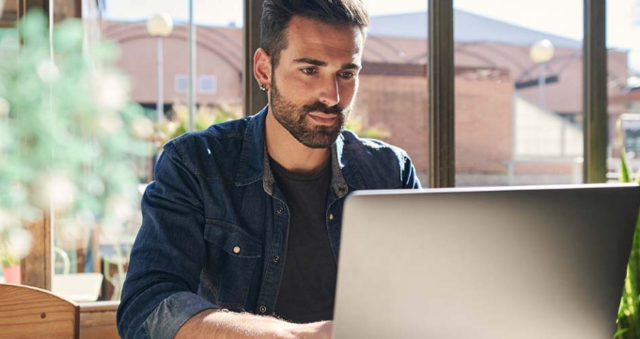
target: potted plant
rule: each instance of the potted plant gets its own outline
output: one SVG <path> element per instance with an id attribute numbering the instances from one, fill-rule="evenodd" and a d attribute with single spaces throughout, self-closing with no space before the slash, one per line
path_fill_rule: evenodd
<path id="1" fill-rule="evenodd" d="M 21 283 L 20 256 L 13 251 L 5 249 L 0 254 L 0 259 L 3 273 L 6 283 L 19 284 Z"/>

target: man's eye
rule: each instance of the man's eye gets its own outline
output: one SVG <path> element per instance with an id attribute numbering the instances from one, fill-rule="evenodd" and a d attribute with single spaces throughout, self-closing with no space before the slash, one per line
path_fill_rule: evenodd
<path id="1" fill-rule="evenodd" d="M 354 77 L 355 75 L 354 73 L 348 72 L 342 72 L 344 73 L 340 73 L 339 76 L 345 79 L 350 79 Z"/>
<path id="2" fill-rule="evenodd" d="M 302 71 L 301 72 L 305 74 L 310 75 L 317 73 L 317 69 L 313 68 L 304 68 L 300 70 Z"/>

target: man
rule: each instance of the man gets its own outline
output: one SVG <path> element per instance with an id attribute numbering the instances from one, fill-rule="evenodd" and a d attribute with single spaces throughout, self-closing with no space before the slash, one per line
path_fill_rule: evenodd
<path id="1" fill-rule="evenodd" d="M 263 7 L 261 46 L 254 55 L 254 74 L 261 88 L 268 92 L 269 105 L 255 116 L 210 127 L 207 131 L 187 134 L 168 143 L 156 168 L 156 181 L 148 187 L 142 202 L 144 220 L 133 249 L 118 316 L 119 333 L 126 338 L 330 338 L 343 203 L 347 193 L 360 189 L 419 188 L 420 184 L 407 154 L 400 149 L 378 141 L 361 139 L 344 129 L 356 95 L 368 16 L 360 0 L 265 0 Z"/>

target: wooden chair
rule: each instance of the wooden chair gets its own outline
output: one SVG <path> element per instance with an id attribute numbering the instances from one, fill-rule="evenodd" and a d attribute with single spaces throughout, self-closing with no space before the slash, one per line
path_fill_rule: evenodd
<path id="1" fill-rule="evenodd" d="M 8 339 L 35 339 L 40 338 L 59 339 L 79 339 L 80 309 L 77 303 L 59 297 L 48 291 L 22 285 L 0 284 L 0 337 Z"/>

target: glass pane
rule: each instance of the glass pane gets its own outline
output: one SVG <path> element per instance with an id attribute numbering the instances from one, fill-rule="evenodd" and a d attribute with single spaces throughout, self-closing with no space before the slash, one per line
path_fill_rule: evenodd
<path id="1" fill-rule="evenodd" d="M 485 186 L 580 183 L 582 179 L 582 56 L 583 5 L 581 0 L 554 1 L 544 0 L 534 2 L 525 0 L 495 1 L 455 0 L 456 126 L 456 186 Z"/>
<path id="2" fill-rule="evenodd" d="M 0 0 L 0 28 L 4 28 L 9 27 L 13 28 L 19 17 L 19 0 Z"/>
<path id="3" fill-rule="evenodd" d="M 81 158 L 92 148 L 90 130 L 96 127 L 83 120 L 92 114 L 95 102 L 87 98 L 92 95 L 89 83 L 95 71 L 89 46 L 91 28 L 88 23 L 66 21 L 80 16 L 80 2 L 67 2 L 56 4 L 53 14 L 55 26 L 53 37 L 49 35 L 49 26 L 46 15 L 42 13 L 42 3 L 9 0 L 0 2 L 0 114 L 0 193 L 0 258 L 1 264 L 0 281 L 33 284 L 42 287 L 45 281 L 45 271 L 34 267 L 45 267 L 43 252 L 48 247 L 45 243 L 48 222 L 54 223 L 57 216 L 71 217 L 96 199 L 86 199 L 82 190 L 75 191 L 88 176 L 79 175 L 89 173 L 89 164 Z M 78 227 L 72 232 L 78 235 L 74 240 L 79 240 L 88 228 Z M 28 271 L 20 272 L 21 260 L 28 260 Z M 82 7 L 90 10 L 92 2 L 87 0 Z M 25 6 L 31 9 L 25 14 L 21 12 Z M 26 19 L 20 22 L 20 35 L 17 28 L 19 19 Z M 61 253 L 55 244 L 56 254 Z"/>
<path id="4" fill-rule="evenodd" d="M 0 59 L 4 56 L 8 57 L 17 53 L 19 45 L 18 33 L 16 28 L 16 24 L 19 16 L 18 0 L 0 0 Z"/>
<path id="5" fill-rule="evenodd" d="M 363 67 L 360 78 L 360 86 L 349 128 L 361 136 L 379 139 L 400 147 L 407 151 L 415 166 L 423 186 L 427 185 L 428 150 L 427 129 L 427 109 L 428 105 L 426 68 L 427 54 L 427 14 L 426 1 L 410 1 L 391 3 L 387 1 L 371 1 L 369 5 L 370 15 L 370 25 L 363 57 Z"/>
<path id="6" fill-rule="evenodd" d="M 607 1 L 607 46 L 609 50 L 608 57 L 608 89 L 609 139 L 608 178 L 611 182 L 620 180 L 621 158 L 623 144 L 626 151 L 626 155 L 632 176 L 635 177 L 640 167 L 640 42 L 637 37 L 640 32 L 640 1 L 636 0 Z"/>
<path id="7" fill-rule="evenodd" d="M 115 65 L 119 71 L 103 77 L 103 98 L 107 107 L 113 99 L 129 98 L 144 119 L 129 120 L 124 117 L 121 122 L 105 121 L 115 132 L 126 131 L 145 136 L 150 143 L 146 153 L 142 150 L 112 159 L 109 165 L 117 169 L 125 169 L 134 181 L 118 195 L 111 195 L 100 202 L 103 215 L 77 214 L 72 218 L 58 216 L 54 225 L 54 291 L 77 301 L 108 300 L 119 300 L 127 270 L 130 252 L 141 223 L 140 198 L 147 184 L 152 180 L 153 166 L 164 143 L 189 130 L 189 44 L 188 3 L 183 1 L 147 1 L 132 3 L 128 1 L 115 0 L 106 2 L 106 8 L 94 8 L 98 18 L 100 40 L 113 42 L 118 51 Z M 242 31 L 243 1 L 194 1 L 197 44 L 195 95 L 195 125 L 197 130 L 205 129 L 213 124 L 242 116 Z M 96 164 L 91 164 L 85 173 L 90 183 L 108 191 L 109 178 L 100 176 L 105 172 Z M 85 25 L 91 16 L 85 13 Z M 129 80 L 122 83 L 121 74 Z"/>
<path id="8" fill-rule="evenodd" d="M 20 9 L 18 0 L 0 0 L 0 61 L 0 103 L 0 193 L 0 245 L 0 282 L 15 283 L 20 284 L 22 274 L 19 261 L 29 253 L 31 240 L 30 234 L 22 225 L 29 225 L 29 220 L 24 216 L 28 213 L 17 213 L 17 211 L 26 212 L 23 210 L 11 211 L 12 207 L 17 207 L 21 204 L 15 201 L 20 200 L 15 194 L 20 186 L 16 184 L 9 172 L 20 168 L 20 162 L 14 163 L 12 151 L 16 149 L 16 141 L 13 137 L 12 127 L 19 123 L 15 108 L 20 105 L 15 101 L 23 101 L 16 95 L 11 95 L 15 88 L 11 76 L 24 73 L 18 71 L 17 59 L 20 51 L 20 40 L 17 27 L 18 21 L 21 17 Z"/>

